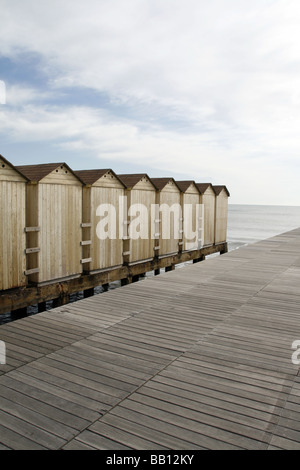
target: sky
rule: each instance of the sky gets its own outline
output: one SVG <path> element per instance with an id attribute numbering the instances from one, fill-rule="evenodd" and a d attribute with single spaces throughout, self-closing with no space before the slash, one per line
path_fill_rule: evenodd
<path id="1" fill-rule="evenodd" d="M 226 185 L 230 192 L 230 204 L 300 205 L 300 4 L 298 0 L 152 0 L 12 0 L 0 0 L 0 154 L 15 165 L 55 162 L 65 162 L 73 169 L 111 168 L 117 173 L 146 173 L 151 177 L 172 177 L 176 180 L 191 180 Z"/>

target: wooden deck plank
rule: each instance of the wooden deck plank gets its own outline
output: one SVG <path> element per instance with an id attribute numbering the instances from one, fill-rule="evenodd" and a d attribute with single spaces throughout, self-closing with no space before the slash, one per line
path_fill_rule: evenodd
<path id="1" fill-rule="evenodd" d="M 0 415 L 1 425 L 6 428 L 27 438 L 37 445 L 38 445 L 50 450 L 54 450 L 61 447 L 67 441 L 37 426 L 17 417 L 5 412 L 0 409 Z M 0 434 L 0 443 L 3 439 L 3 434 Z"/>
<path id="2" fill-rule="evenodd" d="M 142 402 L 128 399 L 122 403 L 122 407 L 125 407 L 130 410 L 132 409 L 144 415 L 156 418 L 162 421 L 180 428 L 183 436 L 187 431 L 192 431 L 198 434 L 198 443 L 202 444 L 205 448 L 210 449 L 230 448 L 231 446 L 242 449 L 245 448 L 253 450 L 256 449 L 264 449 L 266 445 L 257 441 L 234 432 L 233 433 L 228 430 L 221 429 L 195 420 L 163 409 L 150 406 Z"/>
<path id="3" fill-rule="evenodd" d="M 0 446 L 5 449 L 96 449 L 101 450 L 158 449 L 300 449 L 300 391 L 299 366 L 291 363 L 292 341 L 300 338 L 299 286 L 300 274 L 299 258 L 300 244 L 300 228 L 292 231 L 220 256 L 135 283 L 1 326 L 0 337 L 7 344 L 7 364 L 0 367 Z"/>
<path id="4" fill-rule="evenodd" d="M 118 427 L 101 422 L 97 421 L 88 429 L 99 435 L 118 442 L 118 443 L 133 449 L 140 450 L 154 450 L 158 449 L 163 450 L 167 450 L 167 448 L 150 440 L 132 433 L 121 427 L 117 426 Z"/>
<path id="5" fill-rule="evenodd" d="M 279 416 L 282 410 L 283 400 L 270 400 L 262 402 L 255 395 L 251 396 L 243 396 L 243 394 L 233 390 L 232 393 L 225 393 L 221 387 L 216 388 L 213 382 L 207 383 L 197 382 L 196 384 L 186 379 L 187 381 L 177 379 L 172 377 L 159 374 L 152 381 L 148 382 L 148 386 L 161 388 L 166 386 L 170 393 L 174 393 L 175 392 L 184 396 L 187 395 L 192 397 L 193 394 L 200 395 L 202 400 L 211 399 L 215 399 L 222 404 L 223 401 L 230 404 L 232 403 L 238 406 L 243 406 L 245 413 L 252 412 L 265 413 L 269 413 L 273 415 Z"/>
<path id="6" fill-rule="evenodd" d="M 85 430 L 79 436 L 68 444 L 63 447 L 63 449 L 68 450 L 78 450 L 82 449 L 82 446 L 86 447 L 86 446 L 90 447 L 91 446 L 97 450 L 112 450 L 116 451 L 121 450 L 129 450 L 133 448 L 122 444 L 121 443 L 91 431 Z"/>
<path id="7" fill-rule="evenodd" d="M 13 388 L 15 382 L 17 390 L 21 390 L 26 396 L 33 396 L 42 401 L 70 413 L 76 422 L 77 420 L 81 429 L 82 418 L 95 419 L 97 415 L 89 413 L 92 411 L 103 412 L 115 405 L 120 400 L 100 391 L 81 386 L 60 378 L 33 369 L 26 370 L 26 373 L 13 371 L 10 375 L 5 378 L 9 380 L 9 385 Z M 76 416 L 80 411 L 80 415 L 76 421 Z M 11 384 L 11 380 L 16 381 Z M 5 380 L 4 385 L 7 385 Z"/>
<path id="8" fill-rule="evenodd" d="M 0 441 L 3 445 L 9 449 L 14 450 L 26 450 L 24 451 L 33 450 L 47 450 L 48 447 L 43 446 L 24 436 L 21 431 L 19 432 L 6 427 L 0 424 Z"/>
<path id="9" fill-rule="evenodd" d="M 158 445 L 166 449 L 175 448 L 184 450 L 187 449 L 193 449 L 204 450 L 205 448 L 195 444 L 191 448 L 191 443 L 177 437 L 169 435 L 166 433 L 156 429 L 146 427 L 145 425 L 140 422 L 133 422 L 132 419 L 127 419 L 119 415 L 117 416 L 113 414 L 107 414 L 101 421 L 101 426 L 103 422 L 104 423 L 126 431 L 155 443 L 156 447 Z"/>
<path id="10" fill-rule="evenodd" d="M 148 429 L 161 432 L 166 436 L 178 439 L 183 442 L 177 443 L 174 439 L 171 449 L 183 449 L 188 442 L 188 449 L 197 449 L 201 448 L 206 449 L 214 449 L 216 450 L 227 449 L 231 450 L 242 449 L 235 445 L 231 445 L 217 439 L 211 439 L 206 436 L 203 440 L 197 431 L 188 430 L 160 419 L 159 417 L 148 414 L 143 414 L 141 410 L 136 411 L 133 406 L 124 407 L 121 405 L 113 409 L 110 414 L 119 417 L 125 418 L 126 420 L 141 424 Z"/>
<path id="11" fill-rule="evenodd" d="M 88 408 L 88 404 L 78 402 L 71 399 L 75 395 L 74 391 L 72 395 L 60 393 L 55 393 L 55 389 L 48 387 L 44 387 L 45 383 L 39 378 L 35 380 L 24 374 L 18 373 L 15 371 L 11 376 L 7 377 L 2 381 L 2 385 L 11 390 L 12 395 L 16 392 L 22 394 L 22 404 L 30 409 L 32 406 L 32 398 L 36 403 L 36 409 L 44 413 L 47 411 L 52 418 L 59 422 L 67 424 L 69 426 L 78 430 L 82 430 L 90 421 L 99 417 L 99 413 L 92 411 Z"/>

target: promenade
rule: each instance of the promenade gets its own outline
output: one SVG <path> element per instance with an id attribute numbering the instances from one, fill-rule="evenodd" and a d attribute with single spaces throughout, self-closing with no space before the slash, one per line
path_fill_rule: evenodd
<path id="1" fill-rule="evenodd" d="M 6 344 L 6 365 L 0 365 L 0 449 L 94 449 L 107 450 L 136 449 L 140 450 L 255 449 L 300 449 L 300 390 L 299 365 L 292 363 L 292 343 L 300 338 L 300 228 L 249 246 L 153 277 L 67 305 L 2 325 L 0 329 L 0 340 Z"/>

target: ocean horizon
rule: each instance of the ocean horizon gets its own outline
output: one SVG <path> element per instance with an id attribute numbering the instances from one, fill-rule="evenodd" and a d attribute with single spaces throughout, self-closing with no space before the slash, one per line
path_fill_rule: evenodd
<path id="1" fill-rule="evenodd" d="M 231 251 L 245 245 L 247 245 L 294 229 L 300 227 L 300 206 L 286 206 L 229 204 L 228 209 L 228 227 L 227 234 L 228 250 Z"/>

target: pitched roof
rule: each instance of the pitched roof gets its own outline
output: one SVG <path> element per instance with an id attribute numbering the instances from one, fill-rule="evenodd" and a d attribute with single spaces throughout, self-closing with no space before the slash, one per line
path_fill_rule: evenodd
<path id="1" fill-rule="evenodd" d="M 117 175 L 119 178 L 127 188 L 131 188 L 135 186 L 141 179 L 145 177 L 152 183 L 154 187 L 156 187 L 155 185 L 147 174 L 143 173 L 139 174 L 127 174 Z"/>
<path id="2" fill-rule="evenodd" d="M 180 189 L 176 181 L 171 177 L 164 177 L 160 178 L 151 178 L 151 180 L 154 184 L 158 190 L 162 190 L 170 181 L 174 182 L 178 189 Z"/>
<path id="3" fill-rule="evenodd" d="M 66 163 L 60 162 L 62 163 L 51 163 L 43 164 L 29 165 L 17 166 L 18 171 L 25 176 L 29 181 L 34 182 L 38 182 L 40 181 L 52 172 L 61 167 L 65 166 L 68 170 L 68 171 L 74 175 L 82 182 L 81 180 L 74 172 Z"/>
<path id="4" fill-rule="evenodd" d="M 196 185 L 198 188 L 201 194 L 204 194 L 206 190 L 207 190 L 209 186 L 210 187 L 213 189 L 213 187 L 211 183 L 196 183 Z"/>
<path id="5" fill-rule="evenodd" d="M 192 180 L 188 180 L 186 181 L 176 181 L 177 185 L 178 185 L 182 192 L 186 192 L 190 185 L 194 184 L 197 187 L 196 183 Z"/>
<path id="6" fill-rule="evenodd" d="M 213 185 L 213 188 L 217 196 L 218 195 L 219 195 L 223 189 L 224 189 L 228 196 L 229 198 L 230 194 L 226 186 L 224 185 Z"/>
<path id="7" fill-rule="evenodd" d="M 116 175 L 112 169 L 93 169 L 89 170 L 78 170 L 74 172 L 84 183 L 88 185 L 92 185 L 97 181 L 103 176 L 110 172 L 111 173 L 118 179 L 123 186 L 125 186 L 124 184 L 118 176 L 119 175 Z"/>
<path id="8" fill-rule="evenodd" d="M 9 166 L 13 169 L 22 177 L 26 180 L 28 181 L 28 178 L 23 174 L 22 173 L 18 168 L 18 167 L 15 166 L 11 163 L 4 157 L 0 154 L 0 158 L 5 164 Z"/>

